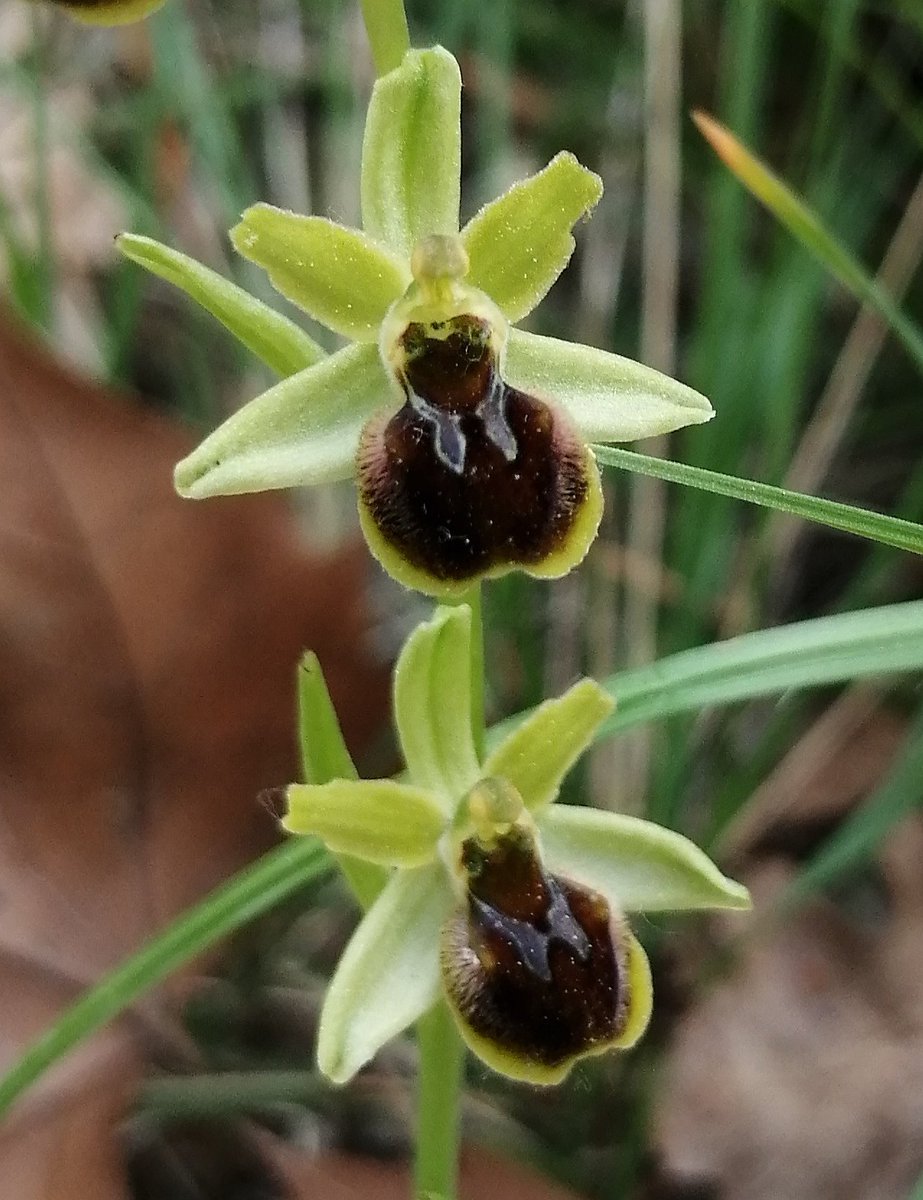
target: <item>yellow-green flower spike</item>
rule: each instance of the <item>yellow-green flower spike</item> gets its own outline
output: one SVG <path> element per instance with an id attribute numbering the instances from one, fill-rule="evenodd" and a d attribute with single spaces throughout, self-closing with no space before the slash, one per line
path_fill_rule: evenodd
<path id="1" fill-rule="evenodd" d="M 138 21 L 146 17 L 162 6 L 165 0 L 65 0 L 54 0 L 56 6 L 68 13 L 83 23 L 108 26 L 126 24 Z"/>

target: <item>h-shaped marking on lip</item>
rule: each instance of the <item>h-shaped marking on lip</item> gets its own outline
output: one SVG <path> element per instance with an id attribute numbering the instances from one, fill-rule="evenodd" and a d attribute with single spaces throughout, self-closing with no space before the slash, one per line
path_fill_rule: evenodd
<path id="1" fill-rule="evenodd" d="M 455 474 L 460 475 L 464 473 L 467 445 L 467 438 L 461 427 L 461 415 L 440 409 L 418 394 L 404 377 L 402 383 L 410 406 L 423 418 L 433 431 L 435 452 L 441 463 Z M 481 422 L 486 436 L 502 454 L 508 463 L 512 463 L 518 455 L 517 442 L 508 422 L 505 407 L 507 388 L 500 375 L 492 371 L 490 386 L 486 396 L 477 405 L 474 414 Z"/>

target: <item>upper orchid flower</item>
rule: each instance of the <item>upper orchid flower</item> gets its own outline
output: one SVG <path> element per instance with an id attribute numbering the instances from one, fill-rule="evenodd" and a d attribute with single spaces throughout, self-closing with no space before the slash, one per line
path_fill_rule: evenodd
<path id="1" fill-rule="evenodd" d="M 264 268 L 278 291 L 352 344 L 327 358 L 301 330 L 205 269 L 147 239 L 122 237 L 125 253 L 184 287 L 287 378 L 231 417 L 176 468 L 177 490 L 195 498 L 357 477 L 361 522 L 372 551 L 395 578 L 430 595 L 457 596 L 477 580 L 520 568 L 542 578 L 562 575 L 583 558 L 598 528 L 602 507 L 600 480 L 589 442 L 617 442 L 650 436 L 709 419 L 713 411 L 704 396 L 640 364 L 594 349 L 510 329 L 539 303 L 565 266 L 574 248 L 571 227 L 594 207 L 603 191 L 599 179 L 567 152 L 481 210 L 459 233 L 461 75 L 452 55 L 439 48 L 408 52 L 401 66 L 376 82 L 364 139 L 361 186 L 363 231 L 257 204 L 230 234 L 239 253 Z"/>
<path id="2" fill-rule="evenodd" d="M 357 780 L 316 665 L 310 663 L 301 683 L 308 783 L 288 787 L 284 826 L 293 833 L 317 834 L 339 855 L 368 911 L 342 956 L 324 1002 L 318 1041 L 318 1065 L 334 1082 L 346 1081 L 389 1039 L 411 1024 L 444 994 L 469 1047 L 498 1072 L 532 1083 L 555 1084 L 583 1057 L 632 1045 L 644 1032 L 651 1010 L 651 981 L 646 955 L 623 914 L 684 909 L 750 907 L 746 889 L 723 876 L 702 852 L 678 834 L 638 818 L 554 803 L 565 777 L 614 707 L 611 696 L 592 680 L 581 680 L 562 696 L 539 706 L 481 761 L 471 733 L 470 610 L 462 605 L 437 610 L 433 620 L 416 628 L 401 653 L 394 676 L 394 712 L 408 774 L 406 780 Z M 381 873 L 369 880 L 368 864 Z"/>

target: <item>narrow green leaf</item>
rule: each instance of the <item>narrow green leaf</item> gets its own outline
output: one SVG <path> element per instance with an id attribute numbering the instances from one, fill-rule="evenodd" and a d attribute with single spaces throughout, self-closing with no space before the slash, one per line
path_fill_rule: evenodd
<path id="1" fill-rule="evenodd" d="M 709 421 L 715 414 L 707 398 L 674 379 L 637 362 L 598 349 L 512 329 L 510 333 L 503 375 L 512 387 L 547 398 L 564 409 L 587 441 L 628 441 L 674 431 L 680 428 Z"/>
<path id="2" fill-rule="evenodd" d="M 194 499 L 335 481 L 352 477 L 360 433 L 367 420 L 376 410 L 400 404 L 382 367 L 376 346 L 363 344 L 346 347 L 317 365 L 276 385 L 237 411 L 176 466 L 175 485 L 180 494 Z"/>
<path id="3" fill-rule="evenodd" d="M 923 601 L 915 601 L 810 620 L 745 635 L 684 651 L 644 667 L 619 673 L 603 681 L 603 686 L 617 701 L 616 711 L 597 731 L 598 739 L 645 723 L 714 706 L 735 703 L 768 695 L 870 676 L 923 669 Z M 519 713 L 489 730 L 488 745 L 495 746 L 527 716 Z"/>
<path id="4" fill-rule="evenodd" d="M 293 784 L 287 788 L 287 811 L 281 823 L 290 834 L 315 834 L 332 850 L 386 866 L 420 866 L 432 860 L 445 823 L 444 815 L 438 799 L 424 789 L 389 780 L 338 780 L 321 785 Z"/>
<path id="5" fill-rule="evenodd" d="M 476 781 L 480 772 L 473 737 L 471 718 L 471 610 L 466 604 L 439 608 L 431 621 L 418 626 L 405 644 L 396 666 L 394 676 L 394 705 L 396 725 L 409 774 L 414 783 L 441 796 L 446 813 L 453 811 L 454 804 Z"/>
<path id="6" fill-rule="evenodd" d="M 229 332 L 280 376 L 287 377 L 319 362 L 326 356 L 324 350 L 295 324 L 225 278 L 185 255 L 149 238 L 125 233 L 117 237 L 116 244 L 124 256 L 180 289 L 218 320 Z"/>
<path id="7" fill-rule="evenodd" d="M 336 780 L 356 780 L 358 775 L 343 736 L 317 656 L 311 651 L 302 657 L 298 672 L 299 739 L 304 780 L 310 784 L 324 784 Z M 380 893 L 388 878 L 387 870 L 377 865 L 340 852 L 336 856 L 338 865 L 362 908 L 366 910 Z"/>
<path id="8" fill-rule="evenodd" d="M 539 173 L 514 185 L 507 192 L 482 208 L 462 231 L 462 239 L 471 261 L 467 282 L 487 293 L 511 321 L 519 321 L 536 307 L 566 266 L 576 245 L 571 231 L 576 222 L 590 213 L 602 196 L 602 182 L 598 176 L 582 166 L 571 153 L 561 152 Z"/>
<path id="9" fill-rule="evenodd" d="M 692 116 L 700 131 L 725 164 L 737 178 L 815 258 L 819 260 L 858 300 L 876 310 L 921 369 L 923 369 L 923 334 L 905 315 L 894 300 L 865 269 L 855 257 L 832 236 L 815 213 L 778 177 L 740 143 L 728 129 L 703 112 L 695 112 Z"/>
<path id="10" fill-rule="evenodd" d="M 656 458 L 612 447 L 596 446 L 593 451 L 601 465 L 620 468 L 781 511 L 890 546 L 916 553 L 923 553 L 923 525 L 841 503 L 806 495 L 770 485 L 736 477 L 673 461 Z"/>
<path id="11" fill-rule="evenodd" d="M 553 871 L 575 879 L 604 893 L 617 908 L 626 912 L 649 912 L 712 908 L 746 909 L 751 906 L 748 890 L 723 875 L 708 857 L 689 840 L 662 826 L 633 817 L 581 807 L 554 806 L 540 818 L 539 823 L 545 859 Z"/>
<path id="12" fill-rule="evenodd" d="M 112 971 L 68 1009 L 48 1031 L 38 1038 L 0 1081 L 0 1114 L 4 1113 L 51 1066 L 189 960 L 198 955 L 235 930 L 272 908 L 291 894 L 319 879 L 329 870 L 329 861 L 318 841 L 299 838 L 269 853 L 190 909 L 144 947 Z"/>
<path id="13" fill-rule="evenodd" d="M 810 620 L 748 634 L 675 654 L 648 666 L 611 676 L 603 685 L 616 698 L 618 709 L 599 731 L 599 738 L 642 723 L 682 713 L 787 691 L 896 672 L 915 671 L 923 669 L 923 600 Z"/>
<path id="14" fill-rule="evenodd" d="M 319 1026 L 317 1056 L 320 1070 L 336 1083 L 346 1082 L 388 1041 L 413 1023 L 436 1002 L 440 991 L 438 955 L 439 931 L 452 906 L 453 898 L 443 865 L 438 863 L 412 870 L 398 870 L 357 929 L 346 948 L 327 991 Z"/>
<path id="15" fill-rule="evenodd" d="M 266 270 L 275 289 L 327 327 L 351 340 L 372 342 L 377 340 L 380 323 L 391 304 L 402 295 L 411 280 L 409 265 L 384 249 L 362 231 L 351 229 L 321 217 L 298 215 L 261 202 L 248 209 L 229 235 L 239 253 Z"/>
<path id="16" fill-rule="evenodd" d="M 614 708 L 613 700 L 594 680 L 584 679 L 573 686 L 561 697 L 549 700 L 537 707 L 489 756 L 483 767 L 483 775 L 500 777 L 513 785 L 530 811 L 536 814 L 555 800 L 564 777 L 592 742 L 597 728 Z"/>
<path id="17" fill-rule="evenodd" d="M 408 262 L 416 242 L 431 234 L 457 234 L 460 190 L 460 72 L 454 57 L 441 47 L 406 53 L 399 67 L 376 81 L 368 109 L 362 155 L 361 198 L 364 230 Z"/>

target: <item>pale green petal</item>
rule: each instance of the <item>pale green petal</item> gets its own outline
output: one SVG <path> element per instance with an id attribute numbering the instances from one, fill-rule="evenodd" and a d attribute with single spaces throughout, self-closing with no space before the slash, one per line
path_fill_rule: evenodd
<path id="1" fill-rule="evenodd" d="M 304 780 L 310 784 L 323 784 L 337 779 L 358 780 L 358 774 L 344 739 L 317 655 L 307 651 L 299 664 L 298 675 L 299 739 Z"/>
<path id="2" fill-rule="evenodd" d="M 293 784 L 286 789 L 287 811 L 280 824 L 291 834 L 316 834 L 334 852 L 348 854 L 386 866 L 417 867 L 433 859 L 446 820 L 439 802 L 429 791 L 390 780 L 338 780 L 323 784 Z"/>
<path id="3" fill-rule="evenodd" d="M 89 3 L 85 0 L 58 1 L 59 7 L 84 24 L 109 26 L 126 24 L 142 20 L 159 8 L 166 0 L 93 0 Z"/>
<path id="4" fill-rule="evenodd" d="M 635 361 L 594 348 L 531 334 L 511 329 L 503 375 L 511 386 L 554 402 L 566 410 L 587 442 L 622 442 L 649 437 L 710 420 L 714 414 L 708 399 L 685 385 Z"/>
<path id="5" fill-rule="evenodd" d="M 356 780 L 358 775 L 347 747 L 329 693 L 318 658 L 313 652 L 306 652 L 298 668 L 298 694 L 299 740 L 304 780 L 311 784 L 322 784 L 337 780 Z M 339 852 L 337 862 L 349 885 L 363 909 L 367 909 L 380 893 L 388 878 L 388 873 L 382 866 Z"/>
<path id="6" fill-rule="evenodd" d="M 116 245 L 125 256 L 183 291 L 213 316 L 247 348 L 281 376 L 287 377 L 319 362 L 325 357 L 325 351 L 294 323 L 227 279 L 185 255 L 149 238 L 123 233 L 117 239 Z"/>
<path id="7" fill-rule="evenodd" d="M 564 777 L 592 742 L 596 730 L 614 708 L 612 697 L 593 680 L 585 679 L 572 686 L 563 696 L 542 703 L 491 753 L 484 765 L 483 774 L 505 779 L 516 788 L 528 809 L 537 814 L 555 800 Z"/>
<path id="8" fill-rule="evenodd" d="M 359 926 L 345 950 L 327 992 L 319 1025 L 317 1057 L 320 1070 L 336 1083 L 346 1082 L 388 1041 L 414 1022 L 436 1002 L 440 994 L 438 951 L 440 930 L 455 902 L 443 865 L 437 863 L 412 870 L 398 870 Z"/>
<path id="9" fill-rule="evenodd" d="M 460 186 L 460 74 L 455 58 L 440 46 L 422 51 L 410 50 L 399 67 L 379 79 L 374 86 L 366 121 L 362 160 L 361 193 L 363 224 L 366 232 L 408 260 L 416 243 L 430 234 L 457 234 Z"/>
<path id="10" fill-rule="evenodd" d="M 347 347 L 317 365 L 287 379 L 244 406 L 203 441 L 194 451 L 177 465 L 174 479 L 178 493 L 192 499 L 335 481 L 352 477 L 360 430 L 373 412 L 391 404 L 396 409 L 400 404 L 380 363 L 377 347 L 366 344 Z"/>
<path id="11" fill-rule="evenodd" d="M 411 279 L 409 266 L 359 230 L 351 229 L 321 217 L 299 215 L 261 203 L 248 209 L 230 235 L 234 246 L 244 257 L 266 269 L 274 288 L 330 329 L 356 341 L 376 341 L 379 327 L 388 308 L 404 292 Z"/>
<path id="12" fill-rule="evenodd" d="M 466 226 L 461 236 L 471 262 L 467 282 L 486 292 L 512 322 L 518 321 L 536 307 L 566 266 L 576 245 L 570 231 L 576 222 L 591 211 L 602 195 L 602 183 L 597 175 L 583 167 L 572 154 L 565 152 L 558 154 L 543 171 L 519 183 L 480 210 Z"/>
<path id="13" fill-rule="evenodd" d="M 585 808 L 558 805 L 543 813 L 539 823 L 545 859 L 550 870 L 603 892 L 614 906 L 625 912 L 647 912 L 710 908 L 746 909 L 752 905 L 746 888 L 724 876 L 705 854 L 689 840 L 659 825 L 629 816 Z"/>
<path id="14" fill-rule="evenodd" d="M 471 610 L 465 605 L 438 608 L 432 620 L 417 627 L 405 644 L 395 668 L 394 679 L 394 699 L 395 719 L 408 771 L 413 783 L 442 795 L 446 812 L 451 812 L 459 799 L 476 781 L 480 774 L 471 723 Z"/>

